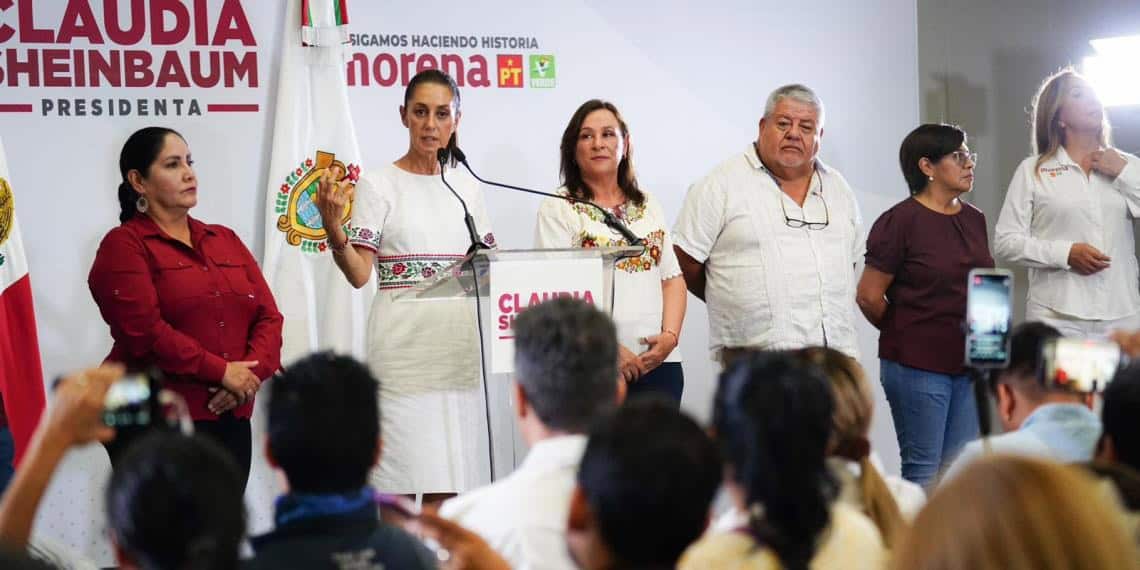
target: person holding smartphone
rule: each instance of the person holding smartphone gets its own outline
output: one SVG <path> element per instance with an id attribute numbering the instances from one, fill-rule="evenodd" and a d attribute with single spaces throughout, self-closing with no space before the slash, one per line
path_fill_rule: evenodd
<path id="1" fill-rule="evenodd" d="M 1133 224 L 1140 213 L 1140 158 L 1111 147 L 1109 120 L 1091 84 L 1070 68 L 1048 77 L 1033 100 L 1033 145 L 1037 155 L 1026 158 L 1017 169 L 1010 184 L 995 229 L 994 251 L 1000 259 L 1028 268 L 1027 321 L 1046 322 L 1068 336 L 1102 336 L 1114 330 L 1140 329 L 1140 293 Z"/>
<path id="2" fill-rule="evenodd" d="M 252 448 L 250 421 L 255 393 L 279 367 L 283 318 L 254 258 L 234 231 L 224 226 L 204 223 L 188 215 L 198 202 L 198 184 L 188 143 L 179 133 L 163 127 L 148 127 L 131 134 L 121 150 L 119 165 L 123 182 L 119 185 L 120 224 L 104 236 L 89 274 L 88 285 L 115 342 L 106 360 L 124 363 L 131 371 L 160 370 L 167 388 L 184 398 L 196 431 L 211 437 L 232 453 L 244 475 L 243 486 L 248 477 Z M 147 428 L 117 425 L 118 436 L 107 447 L 113 467 L 117 465 L 123 451 Z"/>
<path id="3" fill-rule="evenodd" d="M 939 470 L 978 430 L 976 407 L 964 363 L 965 338 L 963 330 L 967 300 L 967 278 L 971 269 L 995 266 L 989 250 L 984 213 L 960 198 L 972 190 L 977 156 L 967 148 L 965 132 L 950 124 L 923 124 L 907 135 L 900 148 L 900 165 L 911 195 L 882 214 L 874 223 L 867 241 L 866 265 L 857 288 L 857 303 L 868 321 L 880 330 L 879 348 L 881 381 L 891 409 L 900 449 L 903 478 L 929 487 Z"/>

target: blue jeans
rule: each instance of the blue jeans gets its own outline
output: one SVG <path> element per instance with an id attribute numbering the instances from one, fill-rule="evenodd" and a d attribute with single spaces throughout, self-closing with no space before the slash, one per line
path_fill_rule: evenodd
<path id="1" fill-rule="evenodd" d="M 949 375 L 916 369 L 885 359 L 880 359 L 881 382 L 890 407 L 899 445 L 903 478 L 926 488 L 932 487 L 940 469 L 951 462 L 965 444 L 978 436 L 977 412 L 970 377 L 966 375 Z"/>

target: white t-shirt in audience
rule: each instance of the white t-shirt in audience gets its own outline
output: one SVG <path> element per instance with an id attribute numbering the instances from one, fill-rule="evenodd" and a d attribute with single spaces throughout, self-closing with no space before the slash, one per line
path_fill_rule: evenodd
<path id="1" fill-rule="evenodd" d="M 455 521 L 480 535 L 517 570 L 572 570 L 576 568 L 569 556 L 565 541 L 569 502 L 575 487 L 577 469 L 586 445 L 586 437 L 582 435 L 565 435 L 539 441 L 532 447 L 523 463 L 510 475 L 494 484 L 471 491 L 445 502 L 440 509 L 441 516 Z"/>

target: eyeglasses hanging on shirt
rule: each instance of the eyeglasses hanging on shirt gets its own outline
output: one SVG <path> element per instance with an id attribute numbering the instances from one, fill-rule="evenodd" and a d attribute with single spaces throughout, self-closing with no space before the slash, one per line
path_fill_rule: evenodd
<path id="1" fill-rule="evenodd" d="M 827 227 L 830 221 L 829 212 L 826 202 L 823 195 L 823 188 L 822 179 L 817 169 L 814 174 L 819 181 L 819 189 L 814 193 L 818 196 L 824 208 L 824 221 L 810 221 L 802 219 L 792 218 L 788 215 L 783 197 L 782 195 L 779 200 L 782 212 L 787 226 L 795 229 L 806 228 L 809 230 L 821 230 Z M 805 205 L 807 198 L 813 194 L 810 190 L 805 198 Z"/>

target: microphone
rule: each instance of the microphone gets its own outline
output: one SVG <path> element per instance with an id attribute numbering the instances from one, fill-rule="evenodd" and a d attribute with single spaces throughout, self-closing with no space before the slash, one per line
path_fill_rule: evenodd
<path id="1" fill-rule="evenodd" d="M 645 245 L 644 239 L 638 237 L 610 211 L 591 201 L 570 196 L 519 187 L 507 184 L 486 180 L 475 173 L 468 163 L 464 154 L 457 146 L 451 148 L 449 154 L 461 163 L 471 174 L 477 180 L 488 185 L 544 196 L 558 198 L 573 203 L 579 203 L 591 206 L 602 214 L 604 224 L 621 235 L 630 245 Z M 445 149 L 440 149 L 439 153 L 446 153 Z"/>
<path id="2" fill-rule="evenodd" d="M 459 202 L 462 207 L 464 214 L 464 220 L 471 244 L 468 250 L 468 253 L 481 249 L 488 249 L 488 247 L 481 239 L 476 228 L 474 220 L 465 202 L 451 185 L 447 181 L 445 177 L 446 164 L 450 159 L 450 151 L 445 147 L 437 150 L 437 159 L 441 167 L 440 176 L 443 183 Z M 456 159 L 460 156 L 457 152 Z"/>

